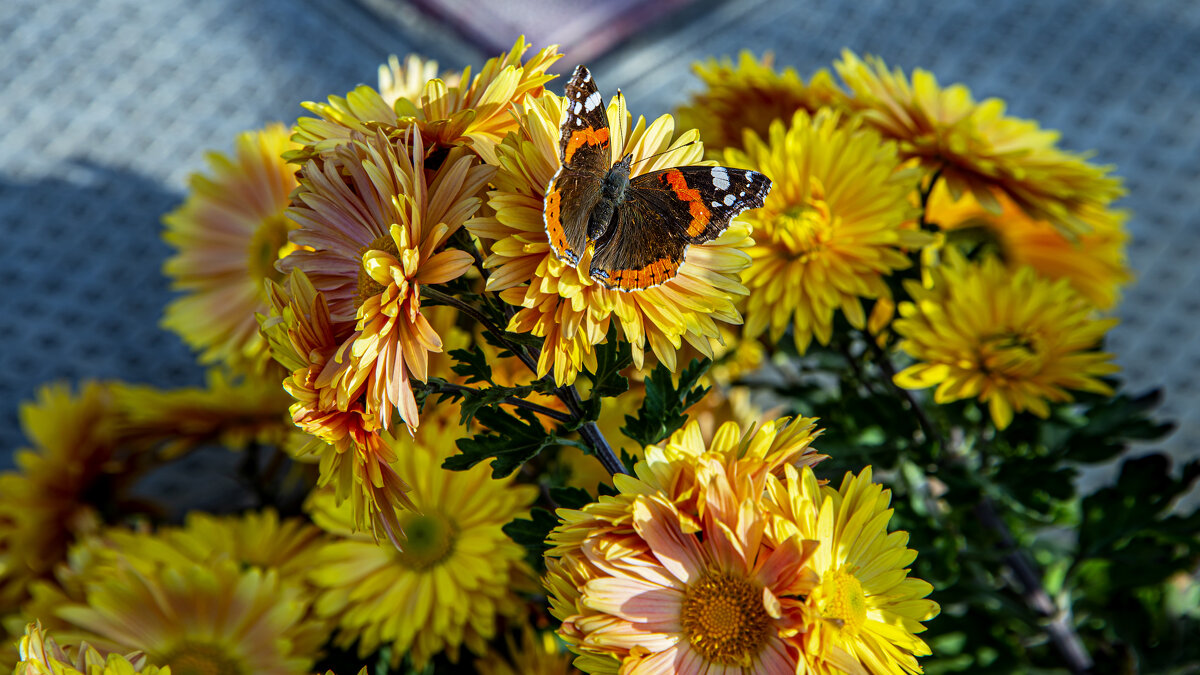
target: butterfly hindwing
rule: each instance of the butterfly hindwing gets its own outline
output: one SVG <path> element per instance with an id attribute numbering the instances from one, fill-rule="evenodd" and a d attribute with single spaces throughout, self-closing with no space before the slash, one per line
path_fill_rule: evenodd
<path id="1" fill-rule="evenodd" d="M 597 243 L 590 274 L 607 287 L 623 290 L 637 290 L 662 283 L 674 276 L 683 260 L 688 246 L 713 240 L 727 229 L 732 219 L 745 210 L 762 206 L 771 186 L 769 179 L 757 172 L 727 167 L 687 166 L 657 171 L 633 177 L 624 201 L 618 210 L 617 227 Z"/>
<path id="2" fill-rule="evenodd" d="M 602 176 L 571 169 L 565 166 L 556 173 L 547 189 L 544 202 L 544 221 L 550 245 L 558 258 L 575 266 L 587 245 L 587 231 L 590 214 L 600 196 Z"/>

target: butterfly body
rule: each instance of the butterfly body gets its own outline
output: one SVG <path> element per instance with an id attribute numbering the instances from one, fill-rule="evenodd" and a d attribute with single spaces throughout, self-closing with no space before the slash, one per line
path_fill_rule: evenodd
<path id="1" fill-rule="evenodd" d="M 544 222 L 552 250 L 559 259 L 575 267 L 590 244 L 593 252 L 588 275 L 607 288 L 632 292 L 665 283 L 676 275 L 689 246 L 715 239 L 727 228 L 732 218 L 746 209 L 761 207 L 772 184 L 763 174 L 728 167 L 686 166 L 633 175 L 633 156 L 627 154 L 617 163 L 612 163 L 607 114 L 589 70 L 579 65 L 566 87 L 567 115 L 561 126 L 560 153 L 561 167 L 550 182 L 545 195 Z"/>

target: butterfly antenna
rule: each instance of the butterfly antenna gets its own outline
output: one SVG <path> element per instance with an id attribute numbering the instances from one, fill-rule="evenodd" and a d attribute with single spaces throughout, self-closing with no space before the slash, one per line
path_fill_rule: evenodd
<path id="1" fill-rule="evenodd" d="M 679 146 L 669 148 L 663 151 L 643 158 L 634 163 L 634 166 L 665 154 L 679 150 L 690 146 L 699 142 L 699 140 L 697 139 Z"/>

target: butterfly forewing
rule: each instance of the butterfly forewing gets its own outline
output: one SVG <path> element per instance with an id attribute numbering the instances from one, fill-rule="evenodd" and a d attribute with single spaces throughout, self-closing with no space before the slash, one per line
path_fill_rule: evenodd
<path id="1" fill-rule="evenodd" d="M 598 243 L 589 274 L 607 287 L 625 290 L 638 290 L 663 283 L 673 277 L 684 260 L 688 246 L 713 240 L 726 230 L 733 218 L 747 209 L 762 207 L 771 182 L 758 172 L 726 167 L 688 166 L 657 171 L 633 177 L 624 202 L 619 210 L 617 228 Z"/>

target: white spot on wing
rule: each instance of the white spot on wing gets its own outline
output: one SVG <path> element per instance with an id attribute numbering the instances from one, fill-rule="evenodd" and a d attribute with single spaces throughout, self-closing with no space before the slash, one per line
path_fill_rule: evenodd
<path id="1" fill-rule="evenodd" d="M 717 190 L 721 191 L 728 190 L 730 183 L 728 173 L 724 167 L 713 167 L 711 170 L 713 185 Z"/>
<path id="2" fill-rule="evenodd" d="M 736 201 L 736 197 L 731 194 L 727 194 L 724 199 L 724 204 L 727 206 L 732 206 Z"/>
<path id="3" fill-rule="evenodd" d="M 719 207 L 720 205 L 720 203 L 714 200 L 714 201 L 711 202 L 711 206 L 714 207 Z"/>
<path id="4" fill-rule="evenodd" d="M 596 91 L 591 93 L 584 103 L 584 107 L 585 111 L 589 112 L 596 108 L 601 103 L 601 97 L 600 92 Z"/>

